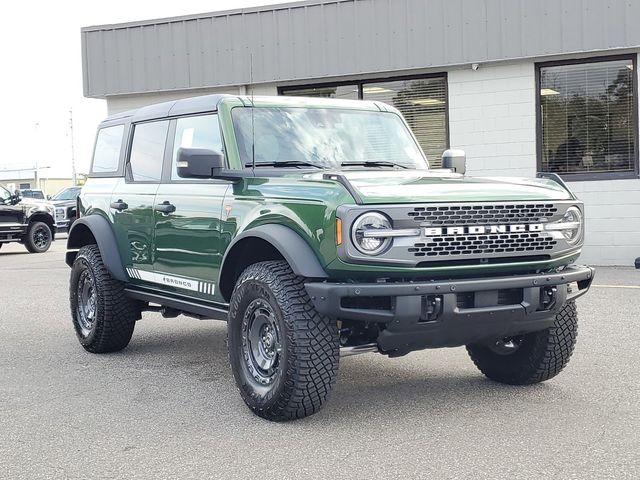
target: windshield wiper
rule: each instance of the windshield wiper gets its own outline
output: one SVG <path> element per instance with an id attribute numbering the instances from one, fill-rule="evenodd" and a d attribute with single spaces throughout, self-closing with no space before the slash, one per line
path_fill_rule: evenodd
<path id="1" fill-rule="evenodd" d="M 306 166 L 320 169 L 324 168 L 321 166 L 310 162 L 293 160 L 291 161 L 265 162 L 255 162 L 255 168 L 256 167 L 272 167 L 276 168 L 295 167 L 306 167 Z M 253 167 L 254 165 L 252 162 L 245 163 L 245 167 Z"/>
<path id="2" fill-rule="evenodd" d="M 408 166 L 393 162 L 387 161 L 364 161 L 360 162 L 345 162 L 341 163 L 342 167 L 354 166 L 377 167 L 398 167 L 404 169 L 408 169 Z"/>

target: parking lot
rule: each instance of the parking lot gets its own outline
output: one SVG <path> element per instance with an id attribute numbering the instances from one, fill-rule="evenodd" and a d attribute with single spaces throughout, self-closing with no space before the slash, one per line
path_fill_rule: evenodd
<path id="1" fill-rule="evenodd" d="M 640 327 L 640 288 L 640 270 L 600 268 L 592 292 L 579 301 L 581 320 L 578 345 L 568 369 L 552 381 L 531 387 L 510 387 L 488 381 L 477 372 L 463 348 L 420 352 L 396 360 L 373 354 L 342 359 L 339 381 L 326 408 L 312 418 L 285 424 L 270 423 L 252 415 L 239 397 L 228 366 L 225 348 L 225 324 L 184 318 L 168 320 L 147 312 L 138 324 L 129 348 L 120 353 L 100 356 L 88 354 L 77 344 L 69 316 L 67 285 L 69 272 L 63 260 L 65 240 L 56 241 L 50 253 L 30 256 L 20 244 L 4 245 L 0 255 L 0 478 L 125 478 L 148 477 L 183 478 L 515 478 L 640 478 Z"/>

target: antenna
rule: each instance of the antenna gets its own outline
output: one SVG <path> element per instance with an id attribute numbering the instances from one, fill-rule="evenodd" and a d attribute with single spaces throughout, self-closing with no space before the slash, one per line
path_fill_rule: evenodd
<path id="1" fill-rule="evenodd" d="M 254 114 L 255 110 L 254 99 L 253 74 L 253 52 L 250 55 L 250 79 L 251 101 L 251 118 L 252 140 L 252 169 L 255 170 L 255 121 Z"/>

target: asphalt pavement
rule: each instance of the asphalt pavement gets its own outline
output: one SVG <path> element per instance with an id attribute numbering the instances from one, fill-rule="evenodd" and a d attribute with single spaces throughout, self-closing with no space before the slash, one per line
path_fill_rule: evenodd
<path id="1" fill-rule="evenodd" d="M 20 244 L 5 245 L 0 251 L 0 479 L 79 478 L 274 479 L 479 478 L 640 479 L 640 287 L 640 270 L 600 268 L 591 293 L 579 300 L 580 328 L 577 348 L 567 369 L 552 381 L 529 387 L 504 386 L 485 379 L 475 368 L 462 348 L 418 352 L 395 360 L 374 353 L 341 359 L 339 380 L 326 407 L 314 417 L 285 424 L 270 423 L 251 414 L 237 393 L 225 354 L 225 323 L 182 318 L 167 320 L 154 313 L 145 313 L 128 348 L 117 354 L 93 355 L 82 350 L 74 335 L 68 307 L 68 268 L 64 263 L 64 239 L 45 254 L 28 254 Z"/>

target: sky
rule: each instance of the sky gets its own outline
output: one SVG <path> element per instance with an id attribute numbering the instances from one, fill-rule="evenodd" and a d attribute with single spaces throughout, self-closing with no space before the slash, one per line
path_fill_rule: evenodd
<path id="1" fill-rule="evenodd" d="M 86 173 L 88 169 L 97 125 L 106 115 L 106 100 L 83 98 L 80 29 L 85 26 L 107 24 L 209 12 L 287 2 L 292 0 L 157 0 L 150 1 L 122 0 L 97 1 L 93 0 L 23 1 L 3 3 L 3 24 L 0 30 L 0 92 L 4 111 L 0 118 L 0 139 L 3 147 L 0 156 L 0 172 L 21 169 L 33 169 L 37 163 L 41 177 L 70 177 L 72 169 L 70 118 L 73 110 L 74 144 L 76 169 L 78 173 Z"/>

